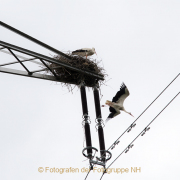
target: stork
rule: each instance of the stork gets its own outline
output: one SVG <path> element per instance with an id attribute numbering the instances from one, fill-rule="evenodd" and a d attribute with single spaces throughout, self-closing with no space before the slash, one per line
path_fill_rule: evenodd
<path id="1" fill-rule="evenodd" d="M 128 89 L 124 83 L 122 83 L 122 84 L 119 91 L 118 91 L 114 97 L 113 96 L 112 102 L 108 100 L 107 100 L 105 104 L 109 106 L 109 111 L 111 112 L 107 118 L 105 122 L 106 123 L 111 119 L 120 114 L 120 110 L 125 112 L 134 117 L 131 113 L 126 111 L 123 105 L 124 101 L 129 95 L 130 94 Z M 105 107 L 105 105 L 102 105 L 102 107 Z"/>
<path id="2" fill-rule="evenodd" d="M 90 56 L 94 54 L 95 52 L 96 54 L 95 48 L 90 49 L 92 48 L 81 48 L 83 49 L 79 49 L 77 50 L 72 52 L 72 55 L 76 55 L 84 57 L 85 55 L 86 57 L 87 60 L 87 56 Z"/>

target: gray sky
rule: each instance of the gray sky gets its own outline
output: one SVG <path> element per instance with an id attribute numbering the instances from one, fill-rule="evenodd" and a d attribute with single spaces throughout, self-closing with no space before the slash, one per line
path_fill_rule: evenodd
<path id="1" fill-rule="evenodd" d="M 119 0 L 108 1 L 82 0 L 51 1 L 43 0 L 22 0 L 10 1 L 1 1 L 0 16 L 2 21 L 63 52 L 86 47 L 90 48 L 95 47 L 98 55 L 93 57 L 101 61 L 108 75 L 106 85 L 101 87 L 102 98 L 100 104 L 104 104 L 107 99 L 110 101 L 124 81 L 131 93 L 124 103 L 125 108 L 133 114 L 135 118 L 123 113 L 110 121 L 104 129 L 106 148 L 110 146 L 122 133 L 178 74 L 180 65 L 180 33 L 180 2 L 176 0 L 167 1 L 157 0 L 146 1 L 139 0 L 135 1 L 129 0 L 125 1 Z M 80 93 L 77 88 L 71 93 L 64 87 L 53 82 L 35 79 L 0 73 L 1 92 L 0 111 L 1 116 L 0 137 L 1 146 L 0 151 L 0 172 L 2 179 L 37 180 L 41 179 L 46 180 L 63 178 L 68 180 L 85 178 L 86 173 L 62 173 L 38 172 L 38 167 L 61 168 L 78 168 L 80 172 L 83 167 L 88 167 L 88 163 L 82 155 L 84 137 L 82 125 L 82 113 Z M 161 179 L 168 180 L 172 178 L 177 179 L 179 172 L 180 149 L 179 136 L 180 116 L 179 112 L 180 100 L 179 95 L 153 123 L 149 132 L 135 141 L 134 146 L 128 153 L 122 155 L 110 168 L 123 168 L 140 167 L 142 171 L 136 173 L 130 172 L 121 174 L 113 173 L 104 175 L 103 179 L 144 180 Z M 164 107 L 179 91 L 180 76 L 140 119 L 132 132 L 124 135 L 119 145 L 112 151 L 113 156 L 107 165 L 123 150 Z M 54 54 L 0 26 L 0 40 L 50 56 Z M 91 119 L 91 133 L 93 146 L 99 149 L 98 136 L 95 127 L 95 112 L 92 88 L 87 93 L 89 114 Z M 11 56 L 0 53 L 0 63 L 15 61 Z M 101 173 L 95 172 L 90 173 L 88 179 L 100 179 Z M 109 113 L 108 108 L 103 108 L 102 113 L 104 121 Z"/>

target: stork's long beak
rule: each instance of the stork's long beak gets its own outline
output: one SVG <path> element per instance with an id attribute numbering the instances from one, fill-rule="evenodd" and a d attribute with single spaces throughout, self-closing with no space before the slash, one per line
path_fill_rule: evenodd
<path id="1" fill-rule="evenodd" d="M 133 117 L 134 117 L 131 113 L 129 114 Z"/>

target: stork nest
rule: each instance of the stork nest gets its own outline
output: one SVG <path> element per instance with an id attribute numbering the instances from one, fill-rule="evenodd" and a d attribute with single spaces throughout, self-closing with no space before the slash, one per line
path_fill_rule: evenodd
<path id="1" fill-rule="evenodd" d="M 86 86 L 93 87 L 98 84 L 100 86 L 102 85 L 104 80 L 101 80 L 97 78 L 91 76 L 87 74 L 81 73 L 59 65 L 54 63 L 48 63 L 48 65 L 58 77 L 62 84 L 66 86 L 72 90 L 71 84 L 73 84 L 76 86 L 78 86 L 82 84 L 83 82 L 85 85 Z M 104 68 L 99 65 L 101 61 L 98 61 L 94 59 L 87 58 L 87 59 L 80 56 L 75 56 L 71 55 L 71 53 L 66 54 L 72 58 L 70 59 L 69 59 L 61 55 L 54 56 L 53 58 L 61 62 L 65 63 L 69 65 L 80 69 L 84 71 L 87 71 L 95 73 L 99 75 L 102 75 L 103 79 L 104 79 L 106 75 L 105 72 Z M 51 71 L 47 69 L 47 73 L 52 73 Z"/>

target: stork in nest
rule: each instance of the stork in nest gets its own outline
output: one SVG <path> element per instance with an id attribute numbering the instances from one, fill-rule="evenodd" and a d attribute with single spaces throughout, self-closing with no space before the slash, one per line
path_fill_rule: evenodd
<path id="1" fill-rule="evenodd" d="M 95 48 L 90 49 L 92 48 L 81 48 L 83 49 L 79 49 L 72 52 L 72 55 L 76 55 L 84 57 L 85 57 L 85 55 L 87 60 L 87 56 L 92 56 L 90 55 L 96 54 L 97 56 L 95 49 Z"/>

